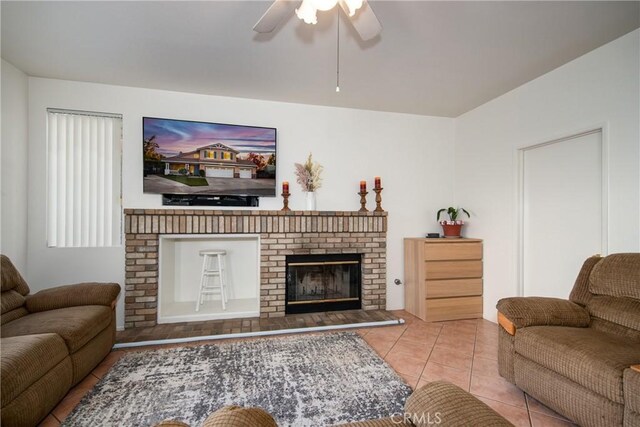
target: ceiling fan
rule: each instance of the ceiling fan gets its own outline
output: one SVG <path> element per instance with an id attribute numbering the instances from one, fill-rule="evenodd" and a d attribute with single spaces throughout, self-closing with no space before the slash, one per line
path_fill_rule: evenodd
<path id="1" fill-rule="evenodd" d="M 355 29 L 363 41 L 369 40 L 377 36 L 381 32 L 382 27 L 375 14 L 366 0 L 301 0 L 275 0 L 253 28 L 257 33 L 270 33 L 289 15 L 295 10 L 296 15 L 307 24 L 317 24 L 317 19 L 316 15 L 317 11 L 327 11 L 339 4 L 349 19 Z"/>

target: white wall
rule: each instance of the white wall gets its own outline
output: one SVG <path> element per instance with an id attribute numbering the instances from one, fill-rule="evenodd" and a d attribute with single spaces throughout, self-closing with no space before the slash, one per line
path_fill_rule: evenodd
<path id="1" fill-rule="evenodd" d="M 0 252 L 10 257 L 15 266 L 24 276 L 27 272 L 27 180 L 28 176 L 27 149 L 28 128 L 27 124 L 28 78 L 24 73 L 6 61 L 2 59 L 0 72 L 1 76 L 1 144 L 1 195 Z"/>
<path id="2" fill-rule="evenodd" d="M 608 253 L 640 250 L 640 136 L 639 132 L 640 110 L 640 30 L 636 30 L 484 105 L 456 119 L 455 180 L 455 199 L 459 205 L 471 210 L 474 215 L 468 223 L 468 235 L 485 239 L 484 267 L 485 299 L 484 318 L 495 319 L 495 304 L 499 298 L 517 295 L 517 149 L 605 125 L 604 137 L 608 143 L 608 218 Z"/>
<path id="3" fill-rule="evenodd" d="M 388 254 L 387 276 L 388 282 L 388 309 L 398 309 L 404 306 L 403 288 L 393 285 L 393 279 L 403 277 L 402 238 L 412 236 L 419 236 L 428 231 L 439 231 L 434 216 L 437 209 L 452 203 L 453 119 L 231 98 L 36 78 L 29 78 L 29 114 L 31 173 L 29 200 L 29 278 L 34 286 L 41 288 L 76 280 L 108 280 L 124 283 L 124 249 L 50 249 L 46 248 L 45 217 L 45 109 L 49 107 L 119 113 L 123 114 L 123 195 L 125 208 L 161 208 L 161 197 L 142 193 L 142 117 L 147 116 L 273 127 L 278 128 L 278 181 L 289 180 L 293 194 L 289 202 L 292 209 L 302 209 L 304 205 L 303 195 L 293 176 L 293 162 L 303 162 L 310 151 L 325 168 L 324 185 L 317 194 L 319 210 L 355 210 L 359 208 L 358 186 L 360 179 L 367 179 L 371 188 L 374 176 L 381 176 L 383 184 L 383 206 L 389 213 Z M 281 209 L 280 198 L 260 198 L 260 209 Z M 122 302 L 120 302 L 118 323 L 122 325 Z M 369 196 L 369 209 L 374 207 L 372 192 Z M 348 96 L 346 91 L 335 96 Z"/>

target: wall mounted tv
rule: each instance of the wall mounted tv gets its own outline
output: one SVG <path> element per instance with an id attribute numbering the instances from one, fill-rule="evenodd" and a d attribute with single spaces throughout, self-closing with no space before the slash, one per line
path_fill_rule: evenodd
<path id="1" fill-rule="evenodd" d="M 143 117 L 143 147 L 144 167 L 143 192 L 170 195 L 221 196 L 249 196 L 274 197 L 276 193 L 276 129 L 272 128 Z"/>

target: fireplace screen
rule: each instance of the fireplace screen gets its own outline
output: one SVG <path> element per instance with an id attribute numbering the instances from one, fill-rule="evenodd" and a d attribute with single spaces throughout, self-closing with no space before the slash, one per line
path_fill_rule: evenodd
<path id="1" fill-rule="evenodd" d="M 361 308 L 360 292 L 361 282 L 361 254 L 337 254 L 325 255 L 311 255 L 287 256 L 286 289 L 286 313 L 294 313 L 335 310 L 357 309 Z"/>

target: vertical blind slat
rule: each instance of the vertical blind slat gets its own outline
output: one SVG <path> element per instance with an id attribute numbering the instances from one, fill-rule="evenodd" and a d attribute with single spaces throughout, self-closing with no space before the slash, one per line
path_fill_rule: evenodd
<path id="1" fill-rule="evenodd" d="M 121 238 L 120 159 L 121 119 L 117 118 L 91 116 L 49 111 L 47 121 L 47 165 L 48 169 L 47 198 L 47 235 L 48 245 L 54 247 L 72 247 L 111 246 L 119 244 Z"/>
<path id="2" fill-rule="evenodd" d="M 105 228 L 104 237 L 106 245 L 112 245 L 112 213 L 113 195 L 112 191 L 113 183 L 113 168 L 112 149 L 113 127 L 113 121 L 110 117 L 104 120 L 106 124 L 105 147 L 105 193 L 104 198 Z"/>
<path id="3" fill-rule="evenodd" d="M 81 116 L 82 128 L 82 164 L 84 165 L 82 179 L 81 178 L 82 192 L 82 232 L 81 245 L 84 247 L 89 246 L 90 222 L 89 216 L 90 214 L 90 208 L 89 204 L 90 198 L 90 186 L 87 178 L 90 171 L 89 162 L 90 164 L 90 124 L 88 116 Z"/>
<path id="4" fill-rule="evenodd" d="M 58 245 L 63 247 L 67 246 L 65 229 L 66 223 L 66 189 L 67 185 L 66 178 L 66 116 L 61 116 L 58 125 L 58 179 L 57 210 L 58 208 L 57 223 L 58 228 L 57 231 Z"/>
<path id="5" fill-rule="evenodd" d="M 48 191 L 47 207 L 48 213 L 48 237 L 47 241 L 49 246 L 57 246 L 57 236 L 56 232 L 57 228 L 57 137 L 57 122 L 56 117 L 50 114 L 48 117 L 48 144 L 47 148 L 48 162 L 48 181 L 47 185 Z"/>

